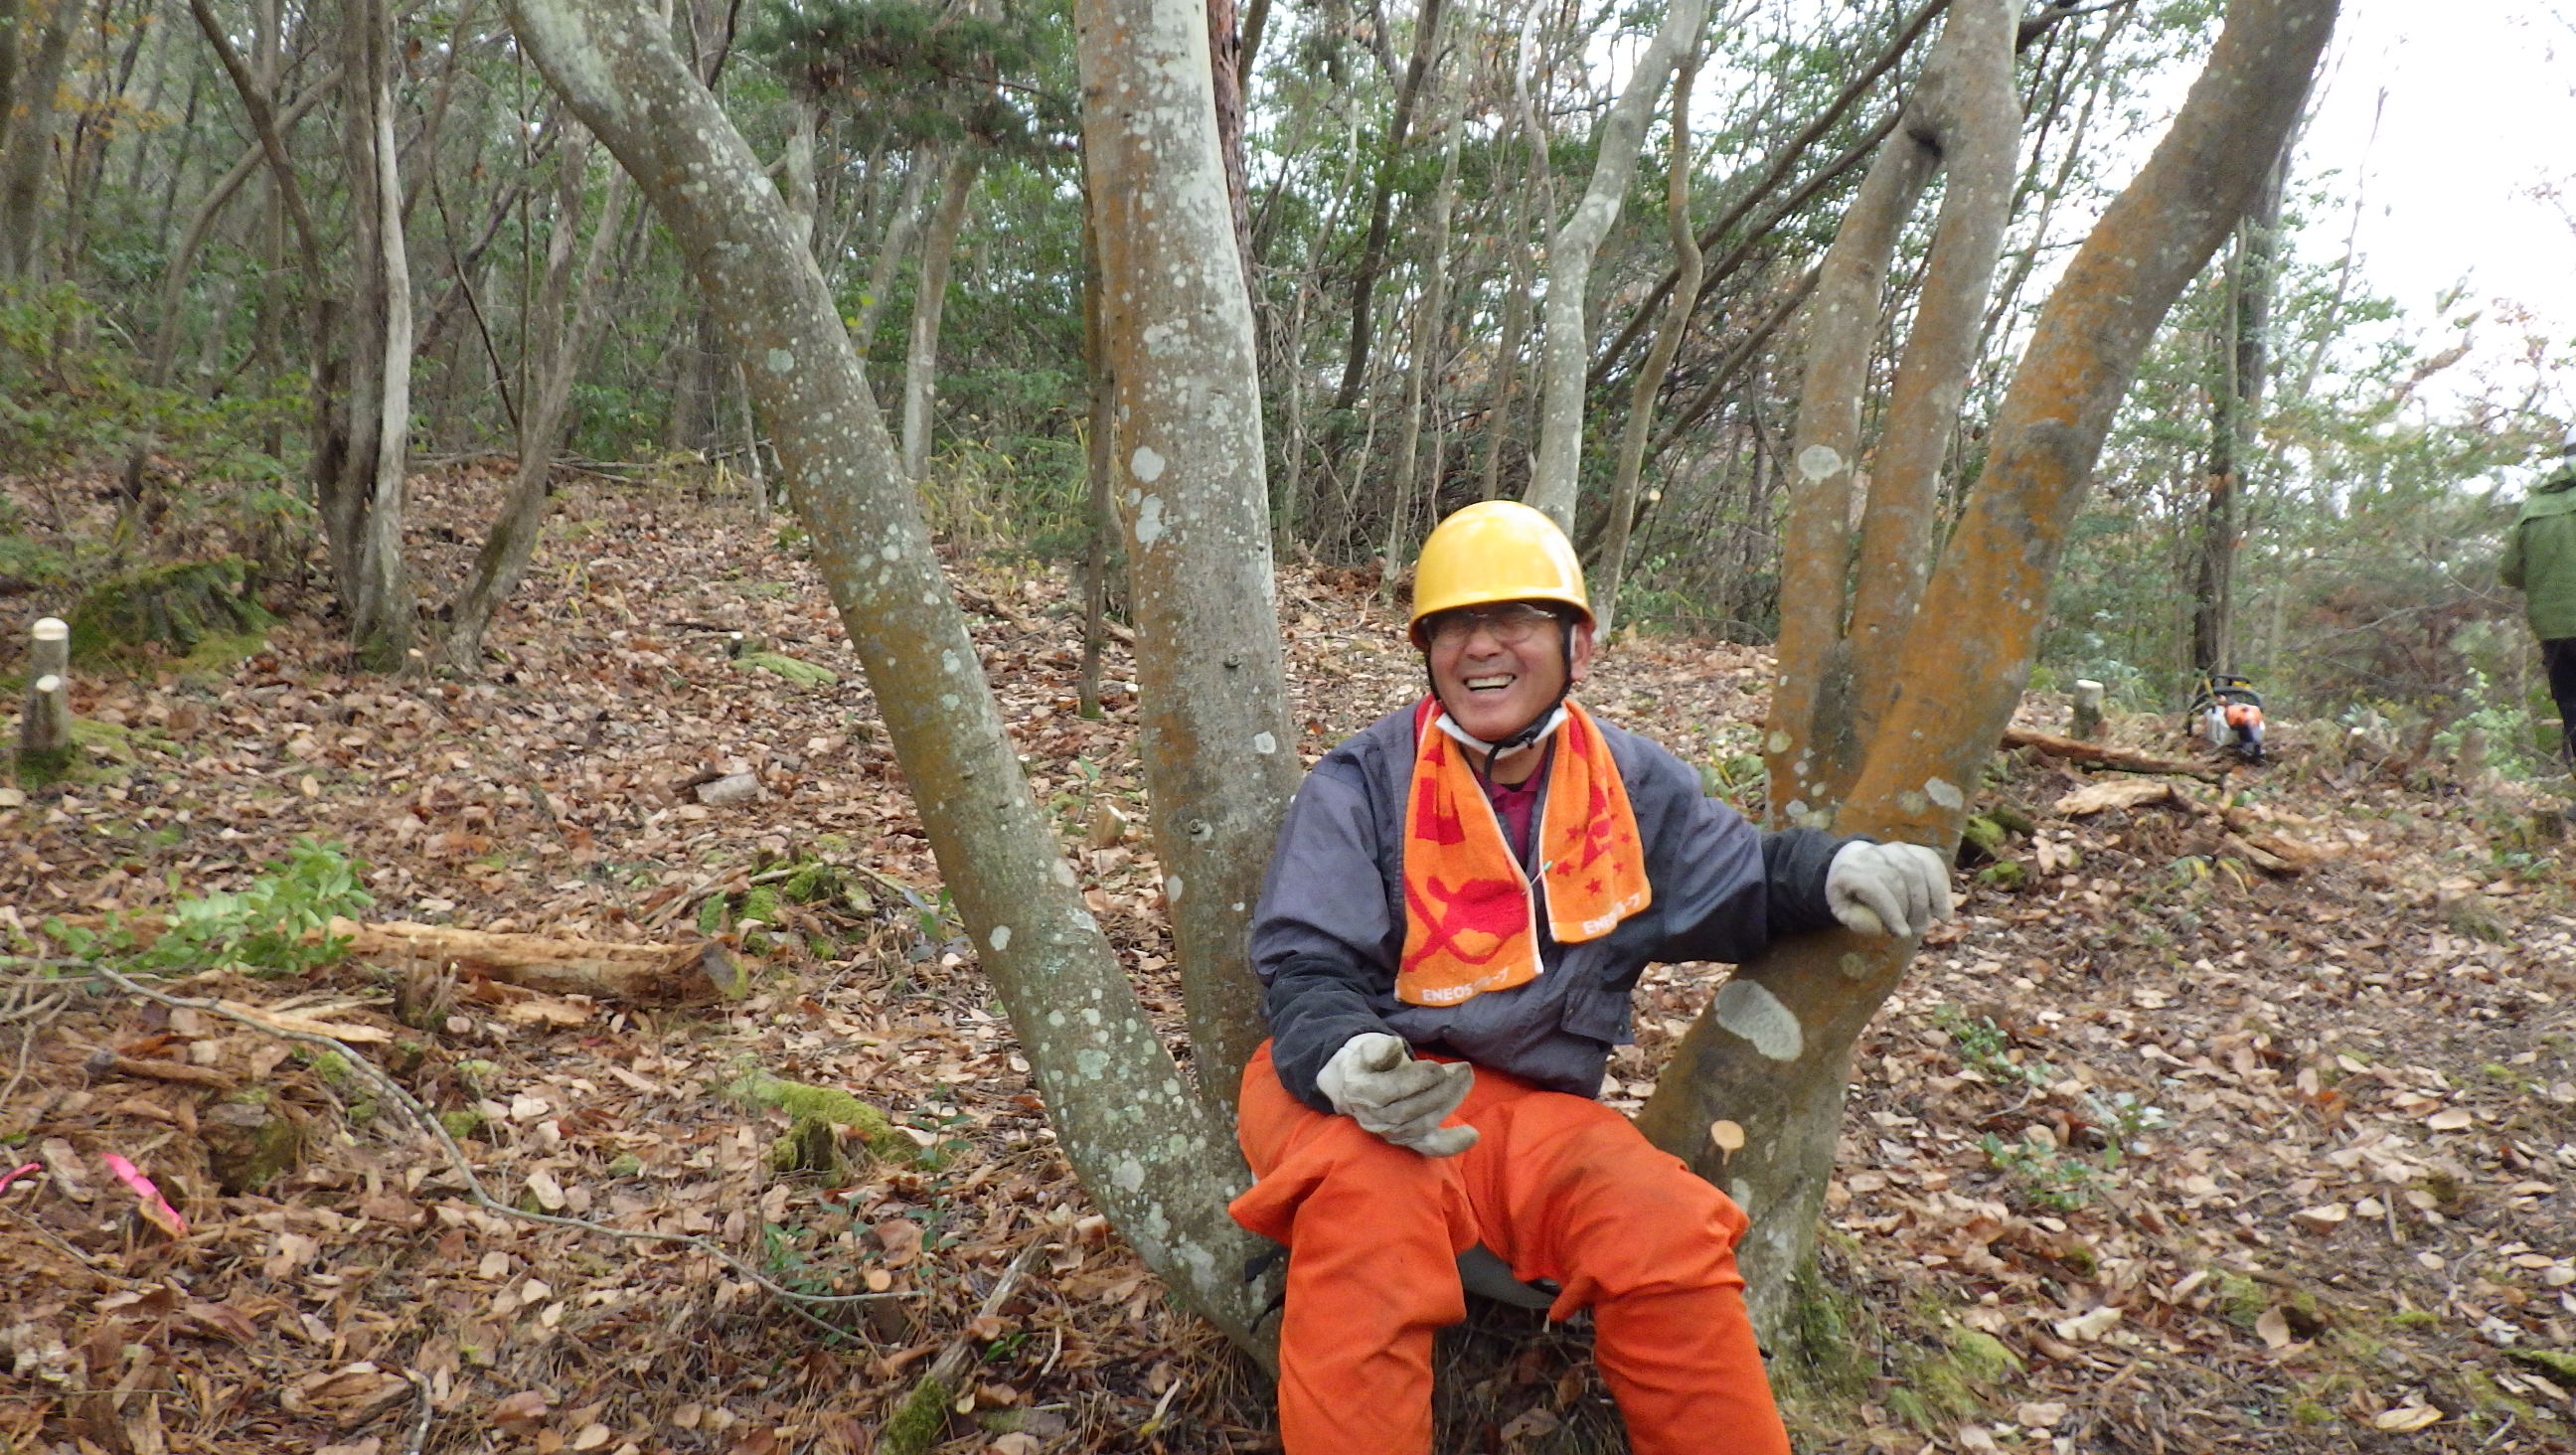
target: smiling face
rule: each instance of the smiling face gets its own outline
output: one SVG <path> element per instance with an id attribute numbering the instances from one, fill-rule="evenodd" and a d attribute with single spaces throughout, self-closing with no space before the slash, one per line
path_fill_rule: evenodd
<path id="1" fill-rule="evenodd" d="M 1560 620 L 1544 607 L 1528 603 L 1505 603 L 1444 613 L 1426 622 L 1428 666 L 1437 694 L 1452 720 L 1472 737 L 1491 743 L 1508 737 L 1535 721 L 1571 684 L 1583 681 L 1593 651 L 1590 625 L 1577 622 L 1572 633 L 1571 661 L 1567 660 Z"/>

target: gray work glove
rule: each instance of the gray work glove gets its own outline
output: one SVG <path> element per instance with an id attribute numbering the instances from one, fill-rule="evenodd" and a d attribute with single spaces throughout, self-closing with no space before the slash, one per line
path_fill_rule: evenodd
<path id="1" fill-rule="evenodd" d="M 1952 913 L 1949 867 L 1938 851 L 1916 844 L 1853 842 L 1838 850 L 1830 864 L 1826 882 L 1827 903 L 1837 920 L 1854 932 L 1915 937 Z"/>
<path id="2" fill-rule="evenodd" d="M 1403 1039 L 1386 1033 L 1364 1033 L 1353 1037 L 1323 1066 L 1316 1083 L 1338 1112 L 1351 1116 L 1364 1129 L 1393 1144 L 1434 1158 L 1457 1155 L 1475 1144 L 1479 1134 L 1472 1126 L 1443 1127 L 1440 1123 L 1461 1105 L 1473 1082 L 1470 1065 L 1413 1059 Z"/>

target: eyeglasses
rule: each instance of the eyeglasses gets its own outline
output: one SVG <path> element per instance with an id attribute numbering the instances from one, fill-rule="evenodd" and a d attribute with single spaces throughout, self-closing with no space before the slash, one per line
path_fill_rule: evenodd
<path id="1" fill-rule="evenodd" d="M 1462 645 L 1481 629 L 1489 633 L 1496 642 L 1507 647 L 1520 647 L 1562 620 L 1555 612 L 1524 603 L 1510 603 L 1486 608 L 1459 609 L 1442 613 L 1431 622 L 1428 635 L 1434 646 Z"/>

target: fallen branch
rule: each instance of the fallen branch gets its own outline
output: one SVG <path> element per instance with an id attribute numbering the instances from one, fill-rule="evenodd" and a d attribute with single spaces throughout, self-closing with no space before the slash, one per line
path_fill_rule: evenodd
<path id="1" fill-rule="evenodd" d="M 107 965 L 94 965 L 91 972 L 134 995 L 169 1008 L 199 1011 L 227 1018 L 281 1038 L 322 1046 L 340 1054 L 350 1069 L 408 1114 L 436 1143 L 473 1204 L 489 1214 L 525 1222 L 583 1230 L 626 1241 L 678 1244 L 716 1259 L 738 1277 L 772 1294 L 800 1317 L 828 1333 L 846 1338 L 851 1333 L 816 1316 L 807 1305 L 837 1305 L 922 1296 L 916 1291 L 825 1295 L 800 1292 L 781 1285 L 701 1235 L 618 1228 L 583 1218 L 527 1211 L 491 1197 L 475 1168 L 443 1124 L 402 1085 L 351 1046 L 333 1037 L 288 1028 L 228 1002 L 172 996 L 141 984 Z"/>
<path id="2" fill-rule="evenodd" d="M 2115 746 L 2088 742 L 2016 726 L 2007 728 L 2002 739 L 2006 748 L 2029 748 L 2049 756 L 2071 760 L 2117 771 L 2183 776 L 2211 783 L 2224 781 L 2225 770 L 2198 762 L 2163 758 Z"/>

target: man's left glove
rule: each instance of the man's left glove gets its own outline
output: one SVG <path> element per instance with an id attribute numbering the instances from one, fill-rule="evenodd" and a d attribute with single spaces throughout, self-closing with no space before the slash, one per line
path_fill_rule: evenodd
<path id="1" fill-rule="evenodd" d="M 1854 932 L 1912 937 L 1922 935 L 1934 922 L 1951 916 L 1952 902 L 1948 865 L 1937 851 L 1917 844 L 1853 842 L 1840 849 L 1831 861 L 1826 880 L 1827 903 L 1837 920 Z"/>

